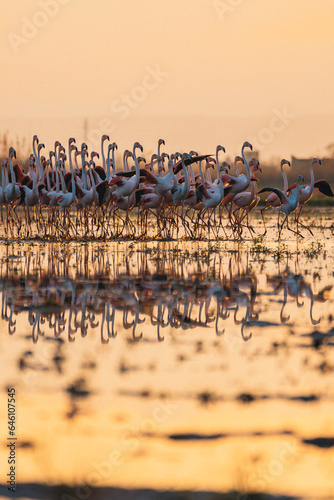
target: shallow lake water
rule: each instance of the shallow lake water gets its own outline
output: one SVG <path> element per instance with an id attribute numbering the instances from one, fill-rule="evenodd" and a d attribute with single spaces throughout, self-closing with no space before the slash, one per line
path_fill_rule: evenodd
<path id="1" fill-rule="evenodd" d="M 25 498 L 165 498 L 163 492 L 173 492 L 167 498 L 193 498 L 215 498 L 214 493 L 235 492 L 228 498 L 251 499 L 251 493 L 261 492 L 275 496 L 289 495 L 293 498 L 331 498 L 334 490 L 334 320 L 333 293 L 334 277 L 333 212 L 325 211 L 304 215 L 314 234 L 313 238 L 304 230 L 304 241 L 283 230 L 283 241 L 278 242 L 274 216 L 268 215 L 269 233 L 265 239 L 234 241 L 70 242 L 65 243 L 5 241 L 0 245 L 1 318 L 0 327 L 1 398 L 0 413 L 3 439 L 0 450 L 1 498 L 11 498 L 4 477 L 8 471 L 7 422 L 7 389 L 16 388 L 16 497 Z M 260 220 L 255 216 L 255 230 L 261 232 Z"/>

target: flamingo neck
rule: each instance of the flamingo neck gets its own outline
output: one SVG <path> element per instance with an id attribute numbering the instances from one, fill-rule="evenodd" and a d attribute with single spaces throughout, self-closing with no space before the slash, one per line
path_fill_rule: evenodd
<path id="1" fill-rule="evenodd" d="M 11 155 L 9 155 L 9 160 L 11 176 L 11 183 L 14 185 L 16 181 L 16 179 L 13 166 L 11 158 Z"/>
<path id="2" fill-rule="evenodd" d="M 314 187 L 314 178 L 313 165 L 315 162 L 314 158 L 311 162 L 310 170 L 311 186 L 311 191 L 313 191 Z"/>
<path id="3" fill-rule="evenodd" d="M 185 176 L 185 180 L 184 195 L 184 197 L 185 199 L 188 194 L 190 189 L 190 181 L 188 173 L 188 170 L 184 163 L 184 159 L 183 158 L 182 164 Z"/>
<path id="4" fill-rule="evenodd" d="M 70 171 L 72 174 L 73 170 L 72 160 L 71 151 L 71 145 L 69 142 L 69 161 Z"/>
<path id="5" fill-rule="evenodd" d="M 281 165 L 281 169 L 283 180 L 283 189 L 284 193 L 286 193 L 288 189 L 288 182 L 287 177 L 284 170 L 283 165 L 282 163 Z"/>
<path id="6" fill-rule="evenodd" d="M 60 189 L 58 188 L 60 188 L 59 183 L 59 176 L 58 167 L 56 163 L 55 167 L 55 171 L 56 183 L 56 192 L 58 193 Z"/>
<path id="7" fill-rule="evenodd" d="M 42 180 L 43 174 L 42 175 L 42 170 L 39 161 L 39 156 L 36 152 L 35 141 L 37 144 L 37 141 L 34 137 L 33 142 L 33 152 L 36 162 L 36 163 L 38 170 L 39 180 Z"/>
<path id="8" fill-rule="evenodd" d="M 40 180 L 42 180 L 43 176 L 43 169 L 40 158 L 40 149 L 38 153 L 37 164 L 37 168 L 39 179 Z"/>
<path id="9" fill-rule="evenodd" d="M 72 170 L 72 179 L 71 177 L 72 192 L 74 199 L 76 196 L 76 188 L 74 176 L 74 172 Z"/>
<path id="10" fill-rule="evenodd" d="M 140 170 L 138 161 L 135 150 L 136 149 L 134 145 L 133 150 L 133 156 L 135 163 L 135 167 L 136 171 L 135 178 L 136 187 L 138 187 L 139 182 L 140 178 Z"/>
<path id="11" fill-rule="evenodd" d="M 114 174 L 115 172 L 115 156 L 114 147 L 112 150 L 112 168 Z"/>
<path id="12" fill-rule="evenodd" d="M 243 144 L 242 151 L 242 157 L 244 161 L 245 167 L 246 165 L 246 176 L 248 184 L 249 186 L 250 180 L 250 170 L 249 165 L 247 161 L 245 156 L 244 149 L 245 146 Z"/>
<path id="13" fill-rule="evenodd" d="M 47 189 L 49 193 L 51 190 L 51 186 L 49 174 L 49 162 L 47 162 L 46 167 L 46 177 Z"/>
<path id="14" fill-rule="evenodd" d="M 84 154 L 84 150 L 83 149 L 81 153 L 82 165 L 82 173 L 83 187 L 86 191 L 88 186 L 87 183 L 87 178 L 86 171 Z"/>

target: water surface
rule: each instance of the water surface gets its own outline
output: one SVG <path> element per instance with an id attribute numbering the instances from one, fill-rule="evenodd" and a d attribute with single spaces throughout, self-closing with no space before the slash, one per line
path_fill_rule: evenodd
<path id="1" fill-rule="evenodd" d="M 275 240 L 272 218 L 272 237 L 264 241 L 220 242 L 75 242 L 71 243 L 9 242 L 0 246 L 1 327 L 0 354 L 3 401 L 0 411 L 2 421 L 6 422 L 7 387 L 15 387 L 17 396 L 17 486 L 34 497 L 37 485 L 58 486 L 57 494 L 61 499 L 68 486 L 92 488 L 120 487 L 124 489 L 151 488 L 153 492 L 164 490 L 236 491 L 240 498 L 243 493 L 256 491 L 310 498 L 329 498 L 334 488 L 334 461 L 333 382 L 334 364 L 333 281 L 334 257 L 330 224 L 320 224 L 314 230 L 316 237 L 297 242 L 293 235 L 279 244 Z M 3 445 L 0 450 L 1 471 L 7 468 L 7 448 Z M 80 498 L 78 490 L 71 490 L 72 497 Z M 12 495 L 2 487 L 3 498 Z"/>

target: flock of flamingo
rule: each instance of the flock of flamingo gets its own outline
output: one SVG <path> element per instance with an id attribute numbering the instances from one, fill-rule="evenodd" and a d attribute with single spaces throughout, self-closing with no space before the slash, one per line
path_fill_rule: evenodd
<path id="1" fill-rule="evenodd" d="M 311 183 L 303 185 L 304 179 L 300 174 L 295 185 L 289 187 L 283 167 L 291 164 L 286 159 L 280 161 L 284 184 L 283 190 L 273 187 L 266 187 L 257 193 L 258 179 L 255 175 L 257 171 L 262 171 L 256 158 L 246 160 L 245 148 L 252 150 L 252 145 L 246 141 L 241 148 L 241 156 L 236 156 L 234 162 L 235 175 L 230 174 L 230 164 L 219 159 L 219 152 L 226 152 L 223 146 L 217 145 L 215 157 L 208 155 L 200 155 L 195 151 L 181 154 L 177 152 L 170 155 L 160 150 L 165 141 L 159 138 L 157 152 L 152 155 L 148 164 L 143 156 L 137 156 L 137 149 L 143 153 L 142 145 L 135 141 L 132 151 L 126 149 L 123 154 L 123 169 L 117 169 L 115 158 L 116 142 L 111 143 L 107 134 L 101 137 L 101 153 L 102 165 L 96 165 L 95 160 L 101 156 L 95 150 L 89 154 L 87 145 L 83 143 L 79 149 L 74 138 L 69 138 L 67 152 L 58 140 L 47 158 L 41 154 L 44 146 L 35 134 L 32 141 L 33 152 L 29 157 L 27 174 L 16 161 L 16 152 L 13 147 L 9 148 L 8 158 L 2 162 L 2 186 L 0 190 L 1 218 L 4 223 L 6 237 L 38 237 L 48 239 L 71 239 L 92 237 L 106 240 L 124 237 L 149 238 L 149 227 L 154 226 L 158 230 L 153 237 L 180 238 L 179 227 L 183 227 L 182 237 L 201 238 L 218 237 L 221 229 L 227 239 L 227 228 L 231 229 L 234 237 L 240 238 L 245 227 L 252 236 L 256 233 L 249 222 L 249 214 L 260 202 L 259 194 L 270 192 L 261 214 L 266 234 L 264 211 L 271 207 L 285 215 L 283 222 L 278 221 L 278 239 L 286 222 L 287 229 L 301 236 L 299 225 L 313 234 L 310 228 L 302 224 L 299 219 L 304 205 L 311 196 L 315 187 L 326 196 L 334 197 L 329 184 L 325 179 L 314 181 L 313 166 L 322 162 L 313 157 L 310 168 Z M 288 215 L 295 211 L 296 230 L 288 225 Z M 192 166 L 198 164 L 199 174 L 195 175 Z M 246 172 L 240 174 L 238 166 L 242 164 Z M 7 211 L 5 220 L 3 214 L 3 206 Z M 105 141 L 109 144 L 105 154 Z M 226 208 L 227 218 L 222 217 Z M 211 172 L 215 169 L 214 181 Z M 128 165 L 131 157 L 133 166 Z"/>

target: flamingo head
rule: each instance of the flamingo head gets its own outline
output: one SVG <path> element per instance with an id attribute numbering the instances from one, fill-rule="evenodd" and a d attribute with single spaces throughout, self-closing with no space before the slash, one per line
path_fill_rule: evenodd
<path id="1" fill-rule="evenodd" d="M 297 181 L 297 185 L 300 181 L 302 182 L 306 181 L 305 180 L 303 176 L 302 175 L 298 175 Z"/>
<path id="2" fill-rule="evenodd" d="M 33 144 L 35 141 L 38 145 L 39 141 L 38 136 L 35 134 L 33 137 Z"/>
<path id="3" fill-rule="evenodd" d="M 59 156 L 62 161 L 65 162 L 67 159 L 67 155 L 65 153 L 61 153 Z"/>
<path id="4" fill-rule="evenodd" d="M 210 159 L 210 161 L 206 161 L 205 168 L 207 171 L 210 168 L 214 169 L 215 167 L 216 161 L 214 159 Z M 207 160 L 209 160 L 208 158 Z"/>
<path id="5" fill-rule="evenodd" d="M 187 159 L 185 158 L 192 159 L 192 156 L 188 153 L 183 153 L 182 155 L 182 159 Z"/>
<path id="6" fill-rule="evenodd" d="M 260 161 L 259 163 L 258 159 L 254 158 L 252 159 L 251 159 L 249 163 L 249 167 L 252 167 L 254 171 L 259 170 L 262 174 L 262 170 L 259 165 L 260 165 Z"/>
<path id="7" fill-rule="evenodd" d="M 78 150 L 76 145 L 72 144 L 70 146 L 70 152 L 75 151 L 77 151 Z"/>
<path id="8" fill-rule="evenodd" d="M 244 161 L 242 157 L 238 155 L 235 157 L 235 165 L 237 162 L 241 162 L 244 163 Z"/>
<path id="9" fill-rule="evenodd" d="M 198 152 L 192 150 L 192 151 L 189 152 L 189 155 L 192 156 L 198 156 Z"/>
<path id="10" fill-rule="evenodd" d="M 38 143 L 38 153 L 41 149 L 45 148 L 45 147 L 44 143 L 40 143 L 39 145 Z"/>
<path id="11" fill-rule="evenodd" d="M 158 143 L 159 146 L 163 144 L 164 145 L 165 145 L 165 141 L 162 139 L 160 139 L 159 138 Z"/>
<path id="12" fill-rule="evenodd" d="M 98 159 L 99 157 L 99 153 L 98 153 L 94 151 L 92 151 L 91 154 L 91 159 L 92 159 L 96 156 Z"/>
<path id="13" fill-rule="evenodd" d="M 216 153 L 217 155 L 220 150 L 224 152 L 224 153 L 226 152 L 224 147 L 221 145 L 217 145 L 216 149 Z"/>
<path id="14" fill-rule="evenodd" d="M 312 163 L 319 163 L 320 166 L 322 164 L 321 160 L 317 158 L 313 158 Z"/>
<path id="15" fill-rule="evenodd" d="M 140 150 L 143 154 L 143 147 L 139 142 L 135 142 L 134 146 L 133 147 L 133 151 L 135 151 L 135 149 L 140 149 Z"/>
<path id="16" fill-rule="evenodd" d="M 106 140 L 110 141 L 110 139 L 108 135 L 104 134 L 101 139 L 101 142 L 104 142 Z"/>
<path id="17" fill-rule="evenodd" d="M 88 147 L 86 143 L 82 143 L 81 148 L 81 150 L 88 150 Z"/>
<path id="18" fill-rule="evenodd" d="M 69 145 L 70 147 L 71 145 L 71 144 L 76 142 L 75 138 L 73 137 L 71 137 L 71 139 L 70 137 L 68 141 Z"/>
<path id="19" fill-rule="evenodd" d="M 163 163 L 164 161 L 165 158 L 169 159 L 169 154 L 163 152 L 161 156 Z"/>
<path id="20" fill-rule="evenodd" d="M 251 148 L 249 149 L 253 150 L 253 148 L 251 144 L 247 141 L 246 140 L 243 144 L 242 149 L 244 149 L 246 147 Z"/>
<path id="21" fill-rule="evenodd" d="M 55 152 L 54 151 L 50 151 L 49 154 L 49 155 L 50 161 L 52 157 L 55 156 Z"/>
<path id="22" fill-rule="evenodd" d="M 112 145 L 114 150 L 115 148 L 117 151 L 118 147 L 117 144 L 115 143 L 117 142 L 113 142 Z"/>
<path id="23" fill-rule="evenodd" d="M 282 159 L 281 162 L 281 166 L 283 166 L 285 164 L 289 165 L 291 168 L 291 165 L 290 161 L 286 160 L 287 159 Z"/>
<path id="24" fill-rule="evenodd" d="M 229 169 L 230 171 L 230 164 L 228 162 L 224 161 L 220 166 L 220 170 L 225 170 L 227 172 Z"/>
<path id="25" fill-rule="evenodd" d="M 15 158 L 16 160 L 16 152 L 14 148 L 12 147 L 10 147 L 9 150 L 9 158 Z"/>
<path id="26" fill-rule="evenodd" d="M 137 159 L 139 163 L 142 162 L 144 162 L 146 165 L 146 159 L 143 157 L 138 157 Z"/>

